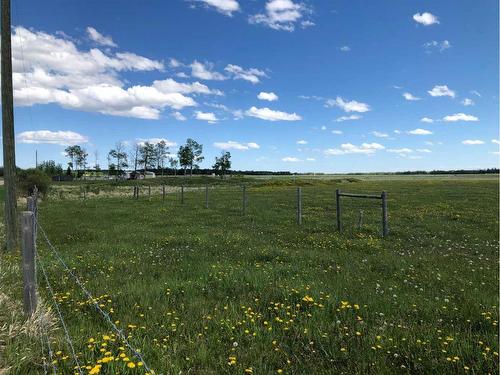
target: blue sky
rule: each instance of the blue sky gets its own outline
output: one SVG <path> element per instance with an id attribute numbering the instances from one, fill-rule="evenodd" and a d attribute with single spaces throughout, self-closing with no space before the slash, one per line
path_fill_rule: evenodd
<path id="1" fill-rule="evenodd" d="M 120 140 L 128 145 L 145 140 L 166 139 L 172 153 L 190 136 L 204 145 L 205 167 L 209 167 L 224 148 L 232 153 L 233 169 L 345 172 L 482 168 L 498 166 L 498 79 L 498 0 L 469 1 L 340 1 L 244 0 L 98 1 L 13 1 L 13 44 L 17 162 L 20 167 L 34 166 L 36 149 L 40 160 L 52 159 L 66 165 L 63 149 L 69 144 L 80 144 L 88 150 L 91 165 L 97 149 L 100 165 L 106 167 L 106 153 Z"/>

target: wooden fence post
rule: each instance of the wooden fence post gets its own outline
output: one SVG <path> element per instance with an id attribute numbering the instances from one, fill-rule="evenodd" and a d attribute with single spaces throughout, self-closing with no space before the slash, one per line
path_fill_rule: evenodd
<path id="1" fill-rule="evenodd" d="M 388 234 L 388 224 L 387 205 L 387 194 L 384 190 L 381 195 L 382 203 L 382 219 L 383 233 L 383 237 L 386 237 Z"/>
<path id="2" fill-rule="evenodd" d="M 165 185 L 162 185 L 162 199 L 164 203 L 165 200 L 165 193 L 166 195 Z"/>
<path id="3" fill-rule="evenodd" d="M 244 216 L 246 213 L 247 200 L 246 187 L 247 186 L 243 185 L 242 190 L 242 212 Z"/>
<path id="4" fill-rule="evenodd" d="M 205 208 L 208 209 L 209 207 L 209 189 L 207 184 L 205 187 Z"/>
<path id="5" fill-rule="evenodd" d="M 300 225 L 302 224 L 302 200 L 301 187 L 297 187 L 297 224 Z"/>
<path id="6" fill-rule="evenodd" d="M 136 199 L 139 199 L 140 189 L 138 184 L 136 187 Z"/>
<path id="7" fill-rule="evenodd" d="M 340 198 L 341 198 L 340 193 L 341 195 L 340 189 L 337 189 L 336 192 L 336 207 L 337 223 L 337 227 L 339 232 L 342 232 L 341 209 L 341 205 Z"/>
<path id="8" fill-rule="evenodd" d="M 33 227 L 34 225 L 34 212 L 23 212 L 22 215 L 21 227 L 22 233 L 21 243 L 23 267 L 23 302 L 24 312 L 27 317 L 32 316 L 35 311 L 37 306 L 36 283 L 36 267 L 34 235 Z"/>
<path id="9" fill-rule="evenodd" d="M 181 204 L 184 204 L 184 187 L 182 184 L 181 189 Z"/>
<path id="10" fill-rule="evenodd" d="M 363 216 L 364 212 L 363 210 L 359 210 L 358 223 L 357 225 L 358 229 L 362 229 L 361 228 L 363 224 Z"/>

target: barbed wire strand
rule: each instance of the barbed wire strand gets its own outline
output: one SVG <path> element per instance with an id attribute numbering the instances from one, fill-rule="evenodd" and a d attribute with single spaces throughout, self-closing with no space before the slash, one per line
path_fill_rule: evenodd
<path id="1" fill-rule="evenodd" d="M 55 307 L 63 328 L 71 353 L 75 362 L 77 366 L 78 371 L 80 375 L 83 375 L 83 372 L 78 360 L 77 356 L 75 352 L 74 346 L 68 331 L 58 304 L 53 290 L 51 286 L 44 268 L 43 264 L 39 258 L 36 254 L 36 259 L 41 268 L 45 281 L 51 295 Z"/>
<path id="2" fill-rule="evenodd" d="M 49 239 L 46 233 L 41 225 L 37 221 L 37 225 L 45 239 L 49 247 L 53 252 L 56 256 L 59 261 L 68 272 L 73 278 L 83 291 L 86 296 L 87 296 L 94 306 L 104 317 L 115 331 L 122 341 L 132 352 L 135 357 L 142 362 L 143 365 L 147 372 L 152 372 L 150 368 L 146 363 L 141 353 L 137 350 L 131 345 L 121 329 L 120 330 L 112 320 L 108 313 L 101 309 L 95 298 L 92 295 L 85 287 L 78 277 L 74 273 L 68 266 L 64 261 Z"/>

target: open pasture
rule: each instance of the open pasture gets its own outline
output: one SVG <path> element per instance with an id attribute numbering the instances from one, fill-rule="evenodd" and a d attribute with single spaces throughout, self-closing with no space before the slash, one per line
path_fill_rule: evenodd
<path id="1" fill-rule="evenodd" d="M 131 184 L 124 183 L 129 195 L 92 199 L 60 199 L 56 193 L 39 205 L 39 221 L 58 252 L 120 329 L 124 330 L 131 345 L 141 351 L 143 364 L 121 341 L 64 268 L 39 233 L 39 256 L 54 290 L 80 363 L 85 366 L 84 373 L 146 373 L 146 364 L 157 374 L 200 374 L 461 373 L 498 373 L 498 179 L 488 178 L 359 180 L 273 180 L 247 179 L 224 182 L 209 189 L 209 209 L 205 208 L 205 180 L 177 178 L 171 185 L 191 184 L 182 204 L 178 188 L 171 188 L 164 201 L 158 192 L 148 199 L 144 180 L 139 200 L 132 199 Z M 26 330 L 10 338 L 1 333 L 4 344 L 0 365 L 20 374 L 43 373 L 41 347 L 38 336 Z M 372 193 L 388 192 L 390 235 L 385 239 L 380 236 L 380 202 L 342 198 L 345 232 L 340 234 L 336 231 L 335 192 L 337 188 L 347 192 Z M 54 325 L 50 330 L 56 368 L 62 373 L 75 373 L 74 362 L 53 308 Z M 4 256 L 1 284 L 12 286 L 4 292 L 10 301 L 20 301 L 19 256 Z M 302 186 L 303 225 L 296 225 L 296 186 Z M 50 295 L 39 269 L 39 291 L 45 307 L 51 306 Z M 241 182 L 247 185 L 248 204 L 243 214 Z M 358 229 L 359 211 L 363 209 L 363 225 Z M 0 307 L 4 321 L 8 316 Z"/>

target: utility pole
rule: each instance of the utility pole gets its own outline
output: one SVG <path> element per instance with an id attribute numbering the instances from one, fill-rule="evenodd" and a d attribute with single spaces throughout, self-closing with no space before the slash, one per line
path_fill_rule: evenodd
<path id="1" fill-rule="evenodd" d="M 5 215 L 6 241 L 5 246 L 6 250 L 11 251 L 15 249 L 17 244 L 17 205 L 16 182 L 16 171 L 15 152 L 14 129 L 13 94 L 12 71 L 11 30 L 10 0 L 1 0 L 1 93 L 2 115 L 3 147 L 4 180 L 5 192 Z"/>

